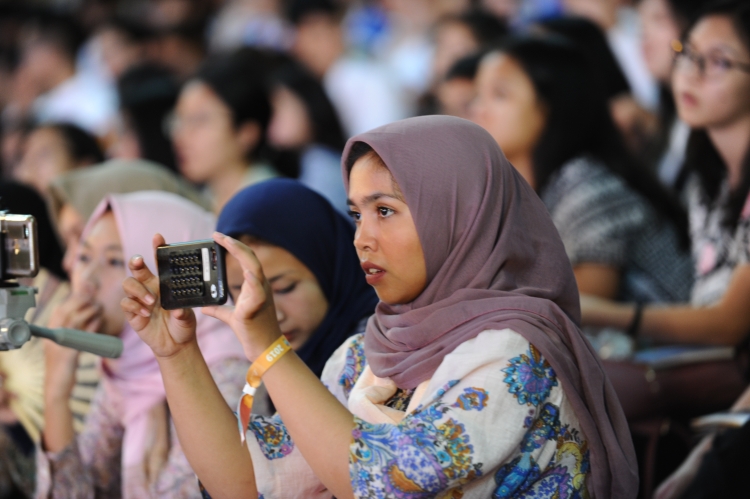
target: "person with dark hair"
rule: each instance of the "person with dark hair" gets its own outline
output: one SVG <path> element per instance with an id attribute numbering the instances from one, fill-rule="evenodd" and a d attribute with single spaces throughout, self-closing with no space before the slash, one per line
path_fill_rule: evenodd
<path id="1" fill-rule="evenodd" d="M 543 199 L 562 238 L 574 271 L 580 292 L 617 300 L 657 303 L 680 301 L 688 298 L 691 282 L 691 262 L 686 248 L 687 220 L 681 209 L 655 179 L 630 156 L 610 116 L 604 94 L 592 72 L 587 55 L 564 37 L 549 35 L 533 37 L 515 37 L 483 58 L 477 77 L 478 97 L 474 109 L 474 120 L 486 128 L 497 141 L 510 161 Z"/>
<path id="2" fill-rule="evenodd" d="M 385 68 L 375 61 L 357 54 L 348 53 L 342 26 L 344 14 L 342 7 L 335 0 L 290 0 L 287 6 L 287 17 L 294 25 L 296 31 L 291 53 L 316 76 L 320 79 L 342 122 L 345 138 L 372 128 L 406 117 L 409 113 L 402 92 L 392 76 Z"/>
<path id="3" fill-rule="evenodd" d="M 196 72 L 206 57 L 207 51 L 205 22 L 195 21 L 159 29 L 155 35 L 156 58 L 160 64 L 171 69 L 181 81 L 185 81 Z"/>
<path id="4" fill-rule="evenodd" d="M 47 195 L 50 184 L 59 176 L 75 169 L 92 165 L 104 161 L 104 155 L 96 137 L 75 125 L 68 123 L 51 123 L 38 126 L 30 131 L 25 139 L 23 157 L 13 173 L 15 178 L 34 187 L 40 194 Z"/>
<path id="5" fill-rule="evenodd" d="M 147 45 L 152 39 L 153 35 L 150 29 L 146 25 L 124 17 L 115 17 L 100 25 L 94 36 L 95 42 L 108 77 L 117 80 L 132 67 L 143 62 L 147 52 Z"/>
<path id="6" fill-rule="evenodd" d="M 694 20 L 709 0 L 639 0 L 638 11 L 642 27 L 641 47 L 647 68 L 660 86 L 659 107 L 656 114 L 658 128 L 650 139 L 646 152 L 648 161 L 652 163 L 662 183 L 683 198 L 688 173 L 684 166 L 685 151 L 691 127 L 677 117 L 671 83 L 674 54 L 673 45 L 676 40 L 680 40 L 685 30 Z"/>
<path id="7" fill-rule="evenodd" d="M 471 115 L 470 109 L 472 103 L 476 97 L 476 87 L 474 81 L 480 62 L 485 53 L 481 51 L 461 58 L 453 64 L 442 81 L 437 84 L 435 94 L 438 114 L 450 115 L 470 119 Z"/>
<path id="8" fill-rule="evenodd" d="M 23 74 L 25 82 L 41 94 L 35 100 L 31 110 L 33 118 L 38 122 L 71 122 L 93 134 L 102 137 L 110 131 L 116 110 L 116 96 L 110 88 L 97 80 L 78 71 L 76 65 L 76 55 L 82 39 L 77 27 L 71 20 L 55 18 L 51 20 L 30 21 L 30 25 L 32 34 L 22 48 L 22 55 L 18 71 Z"/>
<path id="9" fill-rule="evenodd" d="M 261 52 L 251 49 L 242 49 L 235 52 L 211 57 L 191 80 L 184 85 L 180 93 L 170 127 L 179 169 L 187 179 L 197 184 L 204 184 L 214 203 L 214 211 L 218 213 L 226 202 L 242 187 L 279 175 L 264 159 L 263 152 L 272 111 L 267 86 L 268 59 Z"/>
<path id="10" fill-rule="evenodd" d="M 342 128 L 336 111 L 319 81 L 303 67 L 295 63 L 290 63 L 276 70 L 272 76 L 272 94 L 273 114 L 268 131 L 269 143 L 278 149 L 295 151 L 298 155 L 299 167 L 298 180 L 324 196 L 341 213 L 347 214 L 346 196 L 340 173 L 340 157 L 345 141 Z"/>
<path id="11" fill-rule="evenodd" d="M 666 307 L 652 307 L 633 304 L 617 304 L 588 297 L 583 301 L 583 322 L 595 326 L 611 326 L 626 329 L 635 317 L 636 331 L 641 336 L 663 342 L 738 346 L 746 340 L 750 331 L 750 244 L 750 117 L 750 5 L 739 0 L 709 5 L 678 48 L 672 81 L 678 114 L 692 129 L 686 155 L 687 166 L 692 173 L 687 186 L 691 242 L 696 277 L 689 304 Z"/>
<path id="12" fill-rule="evenodd" d="M 179 91 L 179 85 L 175 76 L 169 69 L 155 63 L 146 63 L 131 68 L 122 75 L 118 81 L 118 87 L 122 124 L 122 129 L 113 150 L 113 157 L 143 158 L 166 166 L 172 170 L 177 169 L 173 145 L 164 126 L 165 120 L 174 108 Z"/>
<path id="13" fill-rule="evenodd" d="M 484 10 L 473 9 L 463 13 L 447 16 L 439 20 L 434 28 L 435 50 L 433 58 L 433 81 L 438 82 L 445 78 L 450 68 L 460 59 L 498 42 L 508 34 L 509 30 L 504 20 Z"/>

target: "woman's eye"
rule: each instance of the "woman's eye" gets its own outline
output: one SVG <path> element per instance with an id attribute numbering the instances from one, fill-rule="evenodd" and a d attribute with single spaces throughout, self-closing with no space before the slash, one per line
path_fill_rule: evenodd
<path id="1" fill-rule="evenodd" d="M 285 287 L 285 288 L 274 291 L 274 293 L 282 295 L 287 294 L 293 291 L 296 287 L 297 283 L 295 282 Z"/>
<path id="2" fill-rule="evenodd" d="M 383 217 L 387 217 L 393 214 L 394 210 L 390 208 L 384 207 L 379 207 L 378 210 L 379 214 Z"/>
<path id="3" fill-rule="evenodd" d="M 359 221 L 361 216 L 361 214 L 357 212 L 350 210 L 349 209 L 348 214 L 352 219 L 355 223 Z"/>
<path id="4" fill-rule="evenodd" d="M 78 261 L 84 263 L 88 263 L 90 260 L 89 256 L 84 254 L 79 254 L 77 258 Z"/>
<path id="5" fill-rule="evenodd" d="M 120 267 L 124 267 L 125 265 L 124 260 L 120 259 L 110 259 L 109 258 L 108 263 L 110 266 Z"/>

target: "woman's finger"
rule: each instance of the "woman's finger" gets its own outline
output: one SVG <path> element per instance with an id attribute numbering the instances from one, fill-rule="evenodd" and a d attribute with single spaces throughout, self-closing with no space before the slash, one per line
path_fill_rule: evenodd
<path id="1" fill-rule="evenodd" d="M 147 308 L 142 305 L 139 301 L 131 297 L 126 297 L 121 300 L 121 307 L 124 312 L 143 317 L 147 318 L 150 317 L 151 313 Z"/>
<path id="2" fill-rule="evenodd" d="M 205 315 L 215 318 L 227 324 L 230 324 L 235 307 L 231 305 L 224 305 L 220 306 L 212 306 L 202 307 L 201 312 Z"/>
<path id="3" fill-rule="evenodd" d="M 138 300 L 148 311 L 156 304 L 157 298 L 142 282 L 133 277 L 128 277 L 123 282 L 123 289 L 128 297 Z"/>
<path id="4" fill-rule="evenodd" d="M 146 265 L 142 256 L 140 255 L 134 255 L 129 261 L 128 266 L 134 278 L 142 283 L 147 284 L 152 283 L 154 279 L 158 280 Z"/>
<path id="5" fill-rule="evenodd" d="M 259 277 L 260 280 L 264 279 L 261 265 L 254 253 L 250 248 L 243 243 L 231 237 L 214 231 L 213 240 L 226 249 L 231 255 L 237 259 L 244 271 L 248 270 Z"/>

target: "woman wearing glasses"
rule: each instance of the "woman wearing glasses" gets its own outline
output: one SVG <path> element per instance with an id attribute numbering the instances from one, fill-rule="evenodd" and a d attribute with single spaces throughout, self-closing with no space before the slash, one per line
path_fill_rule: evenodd
<path id="1" fill-rule="evenodd" d="M 692 127 L 685 164 L 691 171 L 688 192 L 691 238 L 696 276 L 690 304 L 666 307 L 640 307 L 633 304 L 619 304 L 586 296 L 582 300 L 583 323 L 593 326 L 613 326 L 631 330 L 660 342 L 725 345 L 737 345 L 747 338 L 750 327 L 750 179 L 750 4 L 738 0 L 714 4 L 690 29 L 684 43 L 675 43 L 676 51 L 673 86 L 679 116 Z"/>

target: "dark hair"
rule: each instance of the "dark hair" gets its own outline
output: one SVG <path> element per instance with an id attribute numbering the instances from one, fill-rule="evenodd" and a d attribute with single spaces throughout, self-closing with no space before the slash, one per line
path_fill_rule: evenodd
<path id="1" fill-rule="evenodd" d="M 480 46 L 485 46 L 497 42 L 508 34 L 509 30 L 507 24 L 504 19 L 499 18 L 493 14 L 481 9 L 474 8 L 460 14 L 447 16 L 440 21 L 440 25 L 445 25 L 455 23 L 461 24 L 468 28 Z"/>
<path id="2" fill-rule="evenodd" d="M 463 79 L 474 80 L 481 61 L 487 51 L 479 51 L 479 52 L 465 56 L 456 61 L 448 70 L 444 78 L 445 81 L 449 81 L 455 79 Z"/>
<path id="3" fill-rule="evenodd" d="M 546 112 L 546 124 L 533 153 L 533 169 L 538 192 L 542 192 L 551 176 L 569 161 L 577 157 L 586 156 L 598 161 L 611 172 L 625 181 L 628 186 L 643 196 L 659 214 L 673 222 L 681 235 L 683 243 L 687 243 L 687 221 L 684 211 L 668 192 L 664 189 L 653 174 L 634 159 L 627 149 L 611 117 L 606 99 L 597 79 L 592 74 L 588 58 L 578 47 L 562 37 L 549 35 L 542 37 L 516 37 L 509 39 L 500 51 L 507 54 L 519 63 L 532 82 L 538 97 L 543 104 Z"/>
<path id="4" fill-rule="evenodd" d="M 352 145 L 346 158 L 345 163 L 347 171 L 350 171 L 355 163 L 360 159 L 365 156 L 369 154 L 377 154 L 371 146 L 365 142 L 357 141 Z"/>
<path id="5" fill-rule="evenodd" d="M 322 14 L 337 19 L 342 16 L 342 9 L 334 0 L 287 0 L 285 11 L 286 17 L 293 25 L 298 25 L 308 16 L 318 14 Z"/>
<path id="6" fill-rule="evenodd" d="M 85 35 L 84 31 L 78 23 L 71 17 L 44 11 L 39 11 L 31 15 L 27 26 L 33 34 L 31 39 L 32 43 L 43 44 L 54 48 L 72 62 L 70 63 L 75 63 L 78 50 L 85 40 Z"/>
<path id="7" fill-rule="evenodd" d="M 73 161 L 79 164 L 96 164 L 104 161 L 105 157 L 101 147 L 96 137 L 78 126 L 70 123 L 47 123 L 36 126 L 33 130 L 44 129 L 49 129 L 55 131 L 62 138 L 68 154 Z"/>
<path id="8" fill-rule="evenodd" d="M 680 27 L 684 29 L 691 25 L 699 17 L 701 13 L 711 2 L 711 0 L 666 0 L 670 10 Z"/>
<path id="9" fill-rule="evenodd" d="M 299 97 L 304 103 L 313 129 L 314 141 L 319 144 L 325 145 L 337 151 L 343 150 L 345 143 L 344 132 L 338 114 L 326 93 L 321 83 L 307 70 L 298 63 L 291 63 L 283 66 L 274 72 L 272 79 L 275 84 L 283 86 Z"/>
<path id="10" fill-rule="evenodd" d="M 259 125 L 262 137 L 260 142 L 253 151 L 249 151 L 248 157 L 256 159 L 259 151 L 265 147 L 266 133 L 271 116 L 271 107 L 267 85 L 267 77 L 269 69 L 269 57 L 258 49 L 244 48 L 227 54 L 221 54 L 210 57 L 207 61 L 198 71 L 195 78 L 210 87 L 230 109 L 232 113 L 233 124 L 237 128 L 246 123 L 253 122 Z"/>
<path id="11" fill-rule="evenodd" d="M 166 117 L 174 107 L 179 91 L 179 87 L 175 75 L 168 69 L 154 63 L 145 63 L 129 69 L 120 78 L 117 83 L 120 104 L 137 138 L 142 157 L 168 167 L 176 172 L 176 161 L 172 142 L 165 132 L 163 124 Z"/>
<path id="12" fill-rule="evenodd" d="M 631 89 L 625 76 L 610 47 L 604 32 L 595 24 L 587 19 L 578 17 L 563 17 L 545 20 L 538 23 L 541 28 L 549 32 L 563 36 L 578 46 L 588 59 L 590 67 L 597 73 L 596 77 L 601 79 L 605 97 L 609 99 L 623 93 L 630 93 Z"/>
<path id="13" fill-rule="evenodd" d="M 686 154 L 685 167 L 691 171 L 696 173 L 707 201 L 711 204 L 716 201 L 720 193 L 721 186 L 727 175 L 727 168 L 718 151 L 705 130 L 692 130 L 688 143 Z M 700 19 L 710 16 L 725 16 L 730 18 L 738 35 L 750 51 L 750 3 L 742 0 L 728 0 L 714 3 L 704 9 L 689 27 L 688 33 Z M 737 226 L 742 210 L 750 192 L 750 150 L 743 160 L 739 186 L 730 192 L 729 198 L 726 206 L 727 210 L 723 225 L 727 228 L 734 230 Z M 746 140 L 750 145 L 750 136 Z"/>

